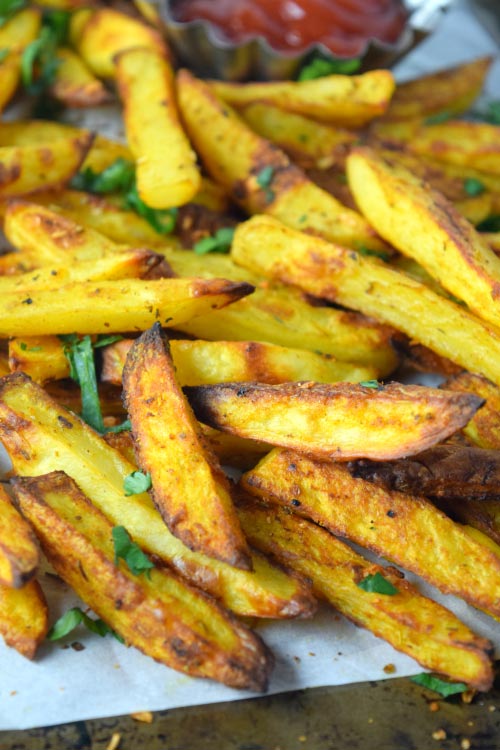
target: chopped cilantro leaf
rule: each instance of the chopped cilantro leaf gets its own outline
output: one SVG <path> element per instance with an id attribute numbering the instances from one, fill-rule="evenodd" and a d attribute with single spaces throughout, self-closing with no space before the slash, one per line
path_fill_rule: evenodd
<path id="1" fill-rule="evenodd" d="M 368 575 L 356 585 L 360 588 L 367 592 L 392 596 L 398 593 L 398 589 L 389 581 L 382 576 L 378 571 L 377 573 Z"/>
<path id="2" fill-rule="evenodd" d="M 124 485 L 125 495 L 129 496 L 145 492 L 151 488 L 152 484 L 150 474 L 138 470 L 133 472 L 125 478 Z"/>
<path id="3" fill-rule="evenodd" d="M 98 335 L 97 340 L 93 343 L 94 349 L 104 347 L 110 345 L 119 341 L 123 340 L 123 336 L 118 334 L 116 335 Z"/>
<path id="4" fill-rule="evenodd" d="M 128 418 L 121 423 L 115 426 L 105 427 L 105 432 L 108 433 L 114 433 L 114 434 L 122 432 L 131 430 L 131 423 Z"/>
<path id="5" fill-rule="evenodd" d="M 311 80 L 330 75 L 336 74 L 347 75 L 352 74 L 358 71 L 361 65 L 361 61 L 357 58 L 344 60 L 338 59 L 337 60 L 319 56 L 317 56 L 304 66 L 301 70 L 298 76 L 298 81 L 304 81 Z"/>
<path id="6" fill-rule="evenodd" d="M 464 683 L 453 683 L 445 681 L 430 673 L 424 673 L 411 677 L 411 681 L 436 692 L 445 698 L 449 696 L 467 691 L 469 687 Z"/>
<path id="7" fill-rule="evenodd" d="M 356 248 L 360 255 L 365 256 L 370 256 L 377 257 L 386 262 L 390 262 L 390 257 L 389 253 L 383 251 L 375 250 L 366 247 L 362 245 Z"/>
<path id="8" fill-rule="evenodd" d="M 472 114 L 476 119 L 495 125 L 500 125 L 500 100 L 492 100 L 487 103 L 485 109 L 478 110 L 474 110 Z"/>
<path id="9" fill-rule="evenodd" d="M 194 252 L 198 254 L 204 254 L 210 252 L 228 253 L 230 250 L 234 235 L 234 228 L 230 227 L 224 227 L 217 230 L 214 235 L 202 238 L 193 247 Z"/>
<path id="10" fill-rule="evenodd" d="M 360 381 L 359 384 L 360 385 L 366 388 L 376 389 L 380 389 L 382 387 L 380 383 L 376 380 L 371 380 L 367 381 Z"/>
<path id="11" fill-rule="evenodd" d="M 83 611 L 78 606 L 70 609 L 63 615 L 59 618 L 49 631 L 47 638 L 52 641 L 58 640 L 64 637 L 74 630 L 78 625 L 82 624 L 89 630 L 103 637 L 109 633 L 122 643 L 125 641 L 101 619 L 95 619 L 91 618 Z"/>
<path id="12" fill-rule="evenodd" d="M 467 194 L 472 197 L 478 196 L 485 192 L 485 187 L 483 183 L 479 180 L 475 178 L 466 178 L 464 181 L 464 189 Z"/>
<path id="13" fill-rule="evenodd" d="M 22 54 L 21 61 L 21 78 L 23 85 L 28 93 L 34 95 L 39 95 L 53 84 L 60 62 L 57 57 L 57 47 L 65 41 L 68 31 L 70 15 L 67 11 L 52 10 L 43 14 L 42 25 L 38 38 L 27 45 Z"/>
<path id="14" fill-rule="evenodd" d="M 84 421 L 100 433 L 105 432 L 97 385 L 97 380 L 92 343 L 89 335 L 81 339 L 74 334 L 59 336 L 64 345 L 64 353 L 69 361 L 71 378 L 80 385 L 81 391 L 82 409 L 81 416 Z"/>
<path id="15" fill-rule="evenodd" d="M 144 572 L 149 576 L 149 571 L 155 566 L 135 542 L 132 541 L 126 529 L 122 526 L 115 526 L 112 530 L 112 536 L 115 553 L 115 566 L 122 558 L 134 576 Z"/>
<path id="16" fill-rule="evenodd" d="M 271 183 L 273 178 L 274 172 L 273 167 L 268 165 L 261 170 L 258 174 L 256 180 L 258 185 L 263 188 L 267 188 Z"/>

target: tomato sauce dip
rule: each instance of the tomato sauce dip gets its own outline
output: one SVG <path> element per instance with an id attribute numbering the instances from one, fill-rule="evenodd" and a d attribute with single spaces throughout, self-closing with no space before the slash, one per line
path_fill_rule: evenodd
<path id="1" fill-rule="evenodd" d="M 315 44 L 320 43 L 330 50 L 335 56 L 352 57 L 363 51 L 369 38 L 391 44 L 397 41 L 406 23 L 407 14 L 400 0 L 180 0 L 172 4 L 172 11 L 175 21 L 182 22 L 204 20 L 211 23 L 227 42 L 239 43 L 258 36 L 264 37 L 272 48 L 283 54 L 292 54 L 302 51 Z"/>

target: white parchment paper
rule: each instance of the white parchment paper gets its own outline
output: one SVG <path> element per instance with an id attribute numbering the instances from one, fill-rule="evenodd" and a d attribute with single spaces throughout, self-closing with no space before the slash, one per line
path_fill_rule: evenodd
<path id="1" fill-rule="evenodd" d="M 19 729 L 122 714 L 142 710 L 155 710 L 249 698 L 251 694 L 226 688 L 209 681 L 190 679 L 156 663 L 132 648 L 125 648 L 109 636 L 103 639 L 79 629 L 62 644 L 45 644 L 32 664 L 0 642 L 0 730 Z M 367 632 L 357 628 L 326 607 L 311 621 L 261 623 L 257 630 L 276 655 L 276 666 L 270 687 L 272 693 L 317 686 L 334 685 L 386 678 L 383 667 L 391 663 L 395 668 L 395 677 L 422 672 L 419 665 Z M 396 68 L 397 79 L 402 80 L 486 54 L 499 56 L 498 44 L 479 23 L 465 3 L 459 3 L 447 14 L 438 31 Z M 443 596 L 425 584 L 419 584 L 422 592 L 443 603 L 479 634 L 489 638 L 500 653 L 500 625 L 457 599 Z M 79 602 L 64 586 L 49 576 L 41 575 L 53 622 L 68 608 Z M 500 97 L 500 56 L 489 78 L 487 86 L 487 95 Z M 84 644 L 84 650 L 74 651 L 70 644 L 74 641 Z"/>

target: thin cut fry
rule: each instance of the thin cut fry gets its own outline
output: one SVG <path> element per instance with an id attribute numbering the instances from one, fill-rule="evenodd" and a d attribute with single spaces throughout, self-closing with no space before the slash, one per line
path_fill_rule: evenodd
<path id="1" fill-rule="evenodd" d="M 7 645 L 17 650 L 20 654 L 29 659 L 33 659 L 39 645 L 43 642 L 48 630 L 48 614 L 47 605 L 42 591 L 37 581 L 31 581 L 18 590 L 0 585 L 0 634 L 4 639 Z"/>

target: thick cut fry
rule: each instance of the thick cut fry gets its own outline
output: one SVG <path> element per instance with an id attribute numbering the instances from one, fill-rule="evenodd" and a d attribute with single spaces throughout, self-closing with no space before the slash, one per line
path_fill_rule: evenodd
<path id="1" fill-rule="evenodd" d="M 386 159 L 382 159 L 371 149 L 357 149 L 347 158 L 347 171 L 350 187 L 361 210 L 381 235 L 394 245 L 404 254 L 414 258 L 445 288 L 458 298 L 463 300 L 472 311 L 495 325 L 500 327 L 500 261 L 487 244 L 467 221 L 437 192 L 402 168 Z"/>
<path id="2" fill-rule="evenodd" d="M 481 91 L 484 81 L 492 62 L 492 57 L 483 57 L 472 61 L 397 85 L 389 106 L 383 117 L 384 120 L 402 120 L 414 118 L 424 118 L 441 112 L 451 115 L 456 115 L 466 111 Z"/>
<path id="3" fill-rule="evenodd" d="M 300 287 L 311 294 L 371 315 L 380 321 L 397 327 L 411 338 L 472 372 L 481 373 L 500 385 L 500 336 L 498 331 L 470 313 L 461 306 L 439 296 L 422 284 L 375 260 L 290 229 L 270 217 L 254 217 L 237 228 L 232 246 L 232 257 L 236 262 L 257 272 Z"/>
<path id="4" fill-rule="evenodd" d="M 56 571 L 98 615 L 126 641 L 165 665 L 193 676 L 208 677 L 231 686 L 265 691 L 272 662 L 271 654 L 259 638 L 221 609 L 215 602 L 181 580 L 166 568 L 152 568 L 147 575 L 133 575 L 124 562 L 115 563 L 112 536 L 113 526 L 80 490 L 73 480 L 61 471 L 41 477 L 13 479 L 13 488 L 22 511 L 34 527 L 46 554 Z"/>
<path id="5" fill-rule="evenodd" d="M 444 385 L 445 389 L 473 393 L 486 400 L 483 407 L 477 412 L 462 430 L 465 436 L 474 444 L 483 449 L 500 450 L 500 388 L 485 378 L 471 373 L 460 373 L 448 379 Z"/>
<path id="6" fill-rule="evenodd" d="M 345 616 L 383 638 L 396 648 L 414 658 L 425 667 L 466 683 L 479 690 L 488 690 L 491 685 L 493 674 L 490 658 L 492 647 L 490 642 L 474 634 L 447 609 L 423 596 L 394 569 L 370 563 L 346 545 L 318 526 L 289 513 L 260 505 L 246 499 L 238 507 L 245 532 L 251 543 L 310 579 L 317 596 L 328 601 Z M 359 584 L 369 576 L 377 574 L 390 582 L 397 591 L 393 596 L 364 591 Z"/>
<path id="7" fill-rule="evenodd" d="M 166 58 L 151 48 L 136 48 L 120 54 L 116 61 L 116 73 L 118 88 L 124 107 L 124 117 L 127 140 L 137 163 L 137 189 L 142 200 L 151 207 L 161 209 L 183 205 L 193 199 L 201 185 L 201 177 L 196 165 L 196 157 L 181 126 L 175 98 L 173 70 Z"/>
<path id="8" fill-rule="evenodd" d="M 115 64 L 115 57 L 120 53 L 130 48 L 143 47 L 154 49 L 162 55 L 166 55 L 166 48 L 161 36 L 158 32 L 146 24 L 111 8 L 103 8 L 93 11 L 83 10 L 75 14 L 71 23 L 71 40 L 78 52 L 95 75 L 99 77 L 110 78 L 114 77 L 116 71 Z"/>
<path id="9" fill-rule="evenodd" d="M 314 612 L 315 605 L 309 590 L 302 583 L 271 564 L 265 557 L 252 552 L 253 572 L 242 570 L 190 550 L 171 534 L 146 493 L 125 498 L 123 486 L 125 477 L 138 468 L 115 451 L 98 435 L 50 397 L 23 374 L 17 373 L 0 380 L 0 436 L 11 459 L 15 473 L 24 476 L 36 476 L 57 470 L 64 470 L 101 511 L 116 525 L 124 525 L 133 538 L 149 553 L 165 562 L 194 584 L 221 600 L 223 604 L 238 614 L 259 617 L 286 618 L 309 615 Z"/>
<path id="10" fill-rule="evenodd" d="M 310 518 L 334 533 L 347 538 L 423 577 L 442 591 L 460 596 L 472 605 L 498 616 L 500 612 L 500 558 L 470 537 L 461 527 L 453 522 L 423 498 L 396 492 L 388 492 L 365 480 L 353 477 L 345 465 L 313 461 L 298 453 L 276 449 L 263 459 L 255 469 L 243 476 L 242 486 L 252 494 L 292 510 L 298 514 Z"/>
<path id="11" fill-rule="evenodd" d="M 361 127 L 386 111 L 395 88 L 395 83 L 391 72 L 383 70 L 375 70 L 356 76 L 332 75 L 312 80 L 300 82 L 278 82 L 242 84 L 214 81 L 210 84 L 218 96 L 234 106 L 242 106 L 257 102 L 263 102 L 322 121 L 351 128 Z"/>
<path id="12" fill-rule="evenodd" d="M 249 550 L 238 522 L 231 495 L 229 483 L 216 458 L 208 449 L 191 409 L 177 382 L 167 339 L 162 334 L 160 326 L 156 324 L 135 341 L 129 352 L 123 374 L 124 397 L 136 443 L 137 462 L 143 471 L 151 476 L 153 497 L 156 505 L 169 528 L 189 548 L 243 569 L 251 569 Z"/>
<path id="13" fill-rule="evenodd" d="M 0 526 L 1 530 L 0 541 L 0 586 L 7 586 L 13 588 L 20 588 L 33 577 L 39 560 L 38 548 L 30 528 L 15 508 L 5 490 L 0 484 Z"/>
<path id="14" fill-rule="evenodd" d="M 113 100 L 111 94 L 101 81 L 93 75 L 80 57 L 68 48 L 58 48 L 57 57 L 59 64 L 57 68 L 54 82 L 50 88 L 51 96 L 70 107 L 85 107 L 96 106 Z"/>
<path id="15" fill-rule="evenodd" d="M 213 386 L 187 387 L 185 391 L 198 419 L 209 425 L 235 434 L 302 451 L 317 458 L 343 460 L 358 457 L 365 457 L 383 460 L 415 454 L 443 440 L 462 427 L 482 404 L 482 400 L 469 394 L 467 399 L 457 399 L 453 393 L 419 386 L 406 386 L 395 383 L 385 386 L 355 385 L 343 383 L 328 385 L 313 383 L 292 383 L 277 385 L 225 383 Z"/>
<path id="16" fill-rule="evenodd" d="M 265 212 L 277 217 L 290 226 L 317 234 L 349 247 L 367 247 L 371 249 L 386 249 L 386 245 L 376 235 L 373 229 L 357 212 L 347 208 L 309 180 L 303 171 L 293 164 L 283 152 L 253 132 L 230 108 L 219 101 L 207 85 L 183 69 L 177 77 L 179 104 L 188 133 L 209 174 L 226 188 L 229 194 L 250 213 Z"/>
<path id="17" fill-rule="evenodd" d="M 37 649 L 44 639 L 48 630 L 48 610 L 42 590 L 37 581 L 31 581 L 18 590 L 0 585 L 0 634 L 8 646 L 16 649 L 20 654 L 29 659 L 33 659 Z"/>
<path id="18" fill-rule="evenodd" d="M 56 294 L 51 290 L 29 291 L 27 295 L 15 293 L 4 293 L 0 299 L 0 337 L 78 333 L 118 333 L 122 331 L 144 331 L 157 321 L 166 326 L 178 326 L 190 318 L 227 305 L 253 291 L 252 285 L 218 279 L 209 280 L 197 279 L 160 279 L 154 280 L 126 279 L 97 282 L 72 282 L 60 287 Z"/>

